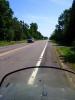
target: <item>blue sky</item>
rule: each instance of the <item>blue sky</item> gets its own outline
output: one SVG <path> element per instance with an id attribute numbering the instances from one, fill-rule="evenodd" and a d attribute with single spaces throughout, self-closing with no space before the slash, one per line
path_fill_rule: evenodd
<path id="1" fill-rule="evenodd" d="M 59 16 L 63 11 L 64 10 L 69 8 L 70 6 L 71 8 L 72 2 L 74 0 L 9 0 L 10 4 L 11 7 L 14 12 L 14 16 L 15 16 L 20 20 L 25 20 L 23 21 L 29 24 L 33 22 L 36 22 L 38 25 L 38 29 L 44 36 L 48 36 L 48 38 L 55 28 L 55 26 L 57 23 L 58 18 Z"/>

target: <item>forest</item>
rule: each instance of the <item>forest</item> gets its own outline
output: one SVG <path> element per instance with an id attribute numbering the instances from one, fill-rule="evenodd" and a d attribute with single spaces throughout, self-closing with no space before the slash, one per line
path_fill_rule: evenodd
<path id="1" fill-rule="evenodd" d="M 58 20 L 58 24 L 57 24 L 53 33 L 50 38 L 50 39 L 55 41 L 63 45 L 70 46 L 75 45 L 75 0 L 73 0 L 73 3 L 71 8 L 67 9 L 59 16 Z"/>
<path id="2" fill-rule="evenodd" d="M 0 0 L 0 41 L 10 41 L 8 42 L 13 41 L 19 41 L 24 40 L 31 36 L 35 39 L 37 40 L 40 39 L 47 38 L 45 37 L 38 31 L 38 27 L 37 23 L 32 23 L 29 25 L 23 21 L 22 20 L 18 20 L 18 18 L 16 17 L 14 17 L 14 13 L 10 6 L 9 1 L 7 0 Z"/>

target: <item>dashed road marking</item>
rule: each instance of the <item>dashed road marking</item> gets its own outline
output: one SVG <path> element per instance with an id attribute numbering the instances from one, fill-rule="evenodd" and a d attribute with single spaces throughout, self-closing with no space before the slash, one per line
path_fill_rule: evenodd
<path id="1" fill-rule="evenodd" d="M 37 73 L 39 69 L 40 68 L 34 68 L 34 69 L 28 81 L 29 86 L 30 85 L 33 85 L 34 83 L 35 78 L 36 78 Z M 43 56 L 47 47 L 48 43 L 48 40 L 42 52 L 40 57 L 39 58 L 39 59 L 36 64 L 36 66 L 40 66 L 41 62 L 42 62 Z"/>

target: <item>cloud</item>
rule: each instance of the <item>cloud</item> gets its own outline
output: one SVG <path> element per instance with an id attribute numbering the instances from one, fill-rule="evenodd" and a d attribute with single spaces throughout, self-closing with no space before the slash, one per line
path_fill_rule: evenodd
<path id="1" fill-rule="evenodd" d="M 40 16 L 28 15 L 27 18 L 34 20 L 46 20 L 46 21 L 50 19 L 49 17 L 45 16 Z"/>

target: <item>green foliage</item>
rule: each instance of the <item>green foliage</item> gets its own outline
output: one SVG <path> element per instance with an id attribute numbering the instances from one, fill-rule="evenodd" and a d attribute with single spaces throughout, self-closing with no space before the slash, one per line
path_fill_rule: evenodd
<path id="1" fill-rule="evenodd" d="M 0 41 L 0 46 L 4 46 L 13 45 L 17 43 L 14 41 L 8 42 L 10 41 Z"/>
<path id="2" fill-rule="evenodd" d="M 22 43 L 26 43 L 28 41 L 25 40 L 21 40 L 23 41 L 9 41 L 11 42 L 7 41 L 0 41 L 0 46 L 5 46 L 17 44 L 20 43 L 18 44 Z"/>
<path id="3" fill-rule="evenodd" d="M 29 38 L 27 37 L 31 36 L 36 39 L 42 39 L 43 37 L 41 33 L 37 31 L 38 29 L 38 25 L 35 23 L 31 23 L 30 26 L 26 23 L 23 22 L 25 21 L 20 21 L 15 17 L 13 17 L 13 13 L 12 9 L 11 9 L 8 1 L 6 0 L 0 0 L 0 41 L 6 41 L 4 40 L 9 41 L 15 41 L 13 40 L 18 41 L 23 40 Z"/>
<path id="4" fill-rule="evenodd" d="M 8 30 L 8 27 L 10 30 L 11 22 L 12 22 L 12 15 L 13 15 L 13 12 L 9 6 L 9 2 L 5 0 L 0 0 L 0 40 L 5 40 L 6 39 L 6 32 L 8 32 L 7 30 Z M 8 34 L 8 33 L 7 34 Z"/>
<path id="5" fill-rule="evenodd" d="M 66 41 L 64 41 L 68 44 L 72 44 L 72 43 L 75 39 L 75 0 L 74 0 L 72 6 L 70 14 L 70 18 L 69 22 L 66 33 Z"/>
<path id="6" fill-rule="evenodd" d="M 73 48 L 67 47 L 62 47 L 58 48 L 58 50 L 62 58 L 64 58 L 64 61 L 67 62 L 71 63 L 75 63 L 75 50 Z"/>
<path id="7" fill-rule="evenodd" d="M 45 36 L 43 39 L 46 40 L 49 38 Z"/>
<path id="8" fill-rule="evenodd" d="M 69 9 L 67 10 L 66 10 L 59 16 L 58 21 L 58 25 L 56 25 L 56 28 L 53 33 L 51 37 L 50 38 L 50 39 L 54 39 L 56 41 L 60 43 L 65 44 L 65 39 L 66 39 L 65 35 L 66 37 L 66 32 L 68 27 L 70 16 L 69 18 L 70 13 L 70 9 Z"/>
<path id="9" fill-rule="evenodd" d="M 54 40 L 59 43 L 61 43 L 65 45 L 72 45 L 73 43 L 74 40 L 75 42 L 75 0 L 74 0 L 71 8 L 66 10 L 59 16 L 58 21 L 58 25 L 56 25 L 56 27 L 51 37 L 49 38 L 53 40 Z"/>

